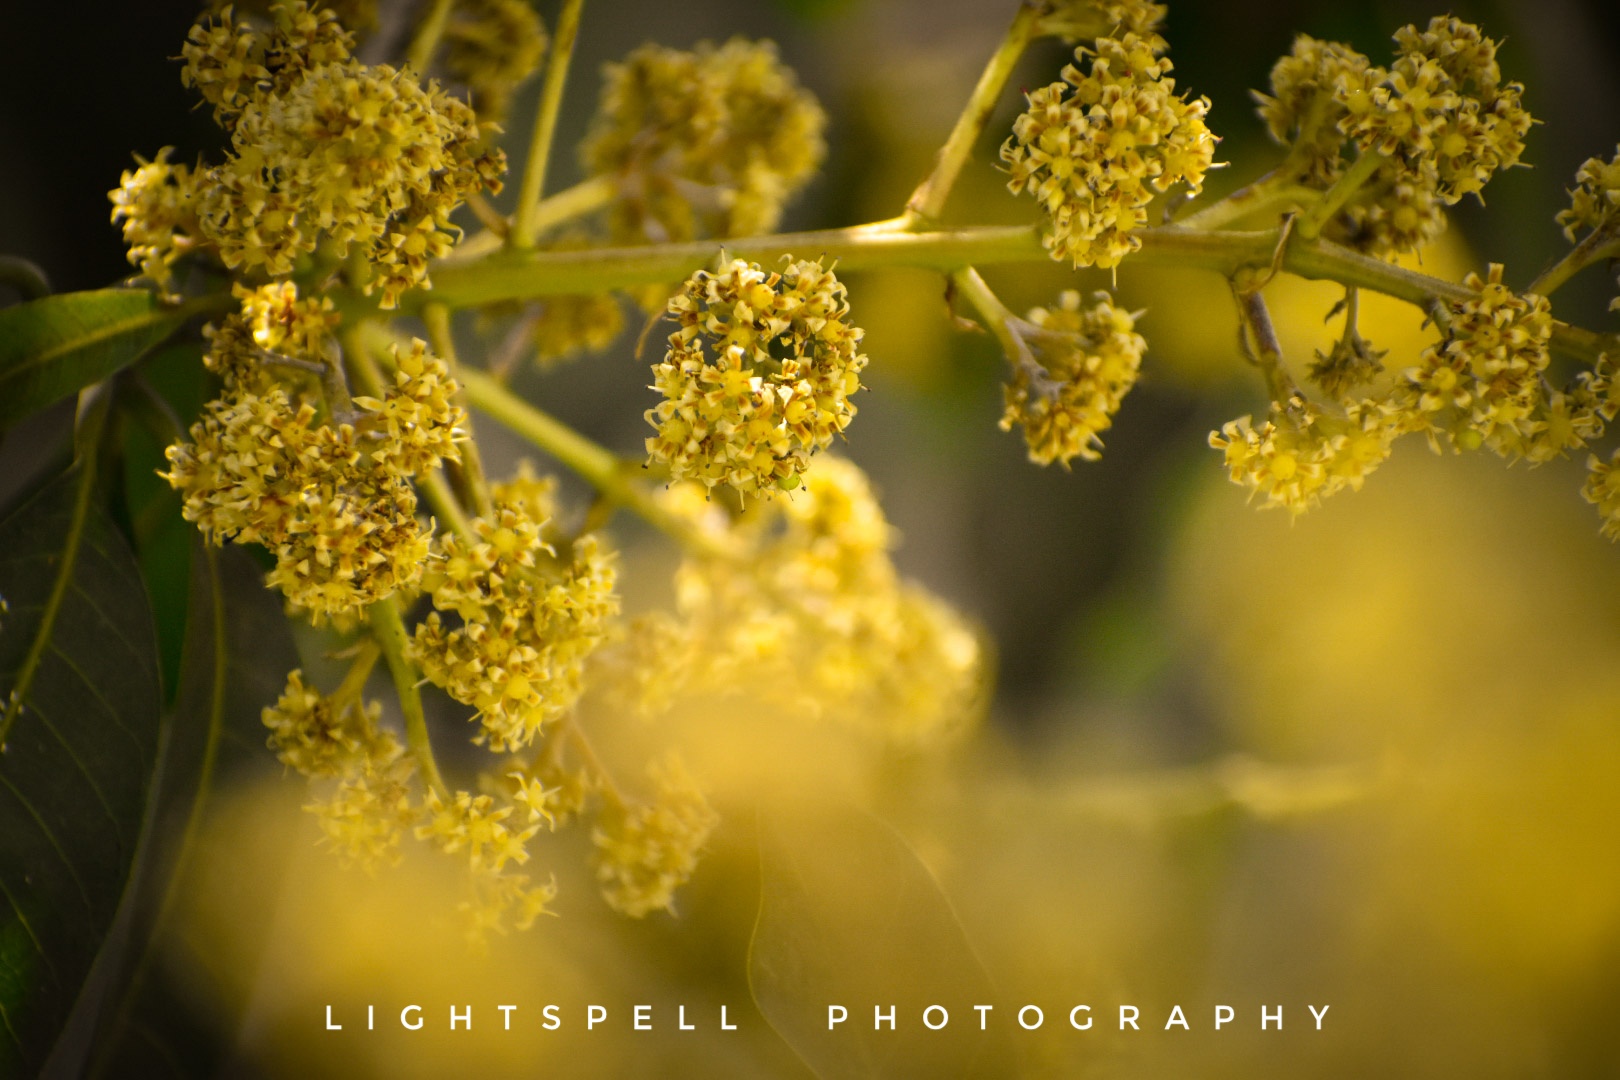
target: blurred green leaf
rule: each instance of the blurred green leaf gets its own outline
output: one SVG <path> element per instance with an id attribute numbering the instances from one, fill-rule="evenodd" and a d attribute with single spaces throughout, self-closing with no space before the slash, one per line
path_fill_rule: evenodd
<path id="1" fill-rule="evenodd" d="M 201 307 L 195 304 L 175 306 L 162 304 L 154 293 L 144 290 L 115 288 L 52 296 L 0 310 L 0 427 L 8 425 L 129 365 L 169 336 Z"/>
<path id="2" fill-rule="evenodd" d="M 83 464 L 50 484 L 0 524 L 0 592 L 7 606 L 0 618 L 0 747 L 0 1075 L 36 1074 L 56 1041 L 113 922 L 134 859 L 155 764 L 161 709 L 157 650 L 150 609 L 133 555 L 94 501 L 92 477 Z"/>
<path id="3" fill-rule="evenodd" d="M 820 1077 L 835 1078 L 1012 1075 L 1010 1049 L 999 1035 L 1013 1019 L 997 1008 L 986 1031 L 980 1031 L 976 1005 L 995 1005 L 992 989 L 945 895 L 910 846 L 891 826 L 867 814 L 822 815 L 810 823 L 763 812 L 760 819 L 761 902 L 749 956 L 749 984 L 759 1009 L 774 1029 Z M 946 1009 L 949 1022 L 938 1031 L 924 1027 L 923 1011 L 934 1004 Z M 894 1030 L 875 1026 L 874 1009 L 895 1010 Z M 848 1019 L 829 1030 L 829 1005 L 846 1007 Z"/>
<path id="4" fill-rule="evenodd" d="M 192 529 L 191 575 L 180 686 L 158 792 L 153 845 L 145 858 L 133 916 L 135 941 L 142 943 L 122 979 L 124 996 L 107 1022 L 95 1075 L 155 1077 L 211 1076 L 217 1073 L 245 1004 L 226 989 L 246 983 L 238 971 L 232 979 L 212 970 L 213 960 L 189 940 L 175 903 L 211 858 L 227 859 L 227 854 L 207 852 L 204 824 L 219 790 L 244 771 L 281 772 L 281 766 L 267 748 L 260 712 L 278 697 L 288 672 L 299 663 L 291 632 L 276 593 L 264 587 L 263 573 L 242 548 L 208 548 Z M 267 924 L 278 867 L 259 865 L 252 877 L 253 894 L 237 897 L 233 909 L 244 926 Z M 170 982 L 166 968 L 189 968 L 192 979 L 213 985 L 209 1016 L 199 1016 Z M 161 950 L 170 963 L 151 962 Z"/>

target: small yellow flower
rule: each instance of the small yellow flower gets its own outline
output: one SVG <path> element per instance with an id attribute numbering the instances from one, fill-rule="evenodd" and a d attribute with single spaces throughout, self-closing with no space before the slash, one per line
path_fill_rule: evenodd
<path id="1" fill-rule="evenodd" d="M 198 88 L 232 137 L 227 161 L 201 173 L 197 203 L 201 230 L 230 268 L 284 275 L 324 237 L 340 258 L 352 244 L 360 244 L 373 270 L 361 284 L 366 292 L 381 288 L 383 308 L 392 308 L 405 289 L 428 286 L 427 262 L 448 252 L 459 233 L 449 215 L 468 195 L 485 187 L 498 191 L 505 158 L 483 145 L 474 114 L 465 103 L 386 65 L 367 67 L 350 56 L 351 39 L 330 14 L 299 1 L 276 6 L 274 25 L 262 35 L 245 24 L 204 22 L 194 27 L 184 53 L 186 82 Z"/>
<path id="2" fill-rule="evenodd" d="M 1076 60 L 1092 57 L 1088 73 L 1073 65 L 1063 68 L 1063 80 L 1027 94 L 1028 108 L 1014 123 L 1013 134 L 1000 150 L 1011 177 L 1007 185 L 1015 194 L 1028 190 L 1045 208 L 1050 226 L 1042 240 L 1053 257 L 1080 266 L 1112 267 L 1141 244 L 1134 233 L 1147 224 L 1146 206 L 1155 194 L 1183 182 L 1196 194 L 1212 162 L 1216 140 L 1203 121 L 1210 102 L 1176 95 L 1170 60 L 1154 55 L 1163 42 L 1128 33 L 1117 39 L 1099 38 L 1093 50 L 1077 49 Z"/>
<path id="3" fill-rule="evenodd" d="M 120 187 L 110 192 L 113 224 L 121 224 L 124 242 L 128 245 L 128 260 L 165 292 L 172 292 L 174 263 L 199 244 L 200 228 L 197 216 L 197 174 L 188 166 L 170 164 L 167 160 L 172 148 L 164 148 L 149 163 L 137 157 L 139 168 L 122 173 Z"/>
<path id="4" fill-rule="evenodd" d="M 705 42 L 689 53 L 647 44 L 620 63 L 605 66 L 602 98 L 581 155 L 589 173 L 617 178 L 621 194 L 613 209 L 612 230 L 616 241 L 635 243 L 688 240 L 702 234 L 718 237 L 766 233 L 775 228 L 784 204 L 812 177 L 824 156 L 825 115 L 815 99 L 780 61 L 773 44 L 735 39 L 718 48 Z"/>
<path id="5" fill-rule="evenodd" d="M 1367 475 L 1386 459 L 1402 429 L 1392 408 L 1369 399 L 1352 403 L 1342 411 L 1330 411 L 1295 397 L 1282 405 L 1273 401 L 1268 419 L 1257 427 L 1248 416 L 1229 422 L 1209 436 L 1210 447 L 1221 451 L 1231 480 L 1264 499 L 1263 508 L 1282 507 L 1297 515 L 1316 505 L 1320 500 L 1344 489 L 1359 490 Z"/>
<path id="6" fill-rule="evenodd" d="M 459 701 L 477 708 L 482 726 L 478 739 L 498 752 L 524 746 L 575 704 L 583 692 L 584 663 L 604 638 L 609 621 L 617 614 L 615 557 L 593 533 L 565 540 L 550 522 L 556 512 L 553 486 L 524 474 L 493 489 L 496 516 L 473 521 L 474 538 L 441 537 L 433 600 L 435 610 L 416 630 L 409 652 L 426 677 Z M 460 625 L 448 624 L 439 613 L 455 613 Z"/>
<path id="7" fill-rule="evenodd" d="M 1417 366 L 1408 371 L 1399 399 L 1412 429 L 1425 431 L 1438 447 L 1441 435 L 1449 435 L 1454 446 L 1485 444 L 1504 457 L 1543 460 L 1563 452 L 1567 439 L 1588 425 L 1580 415 L 1558 420 L 1552 443 L 1547 442 L 1549 402 L 1544 384 L 1553 324 L 1549 302 L 1541 296 L 1516 294 L 1503 283 L 1503 266 L 1492 263 L 1485 278 L 1473 273 L 1464 280 L 1476 295 L 1451 305 L 1443 339 L 1425 349 Z M 1559 401 L 1560 411 L 1582 406 L 1586 399 L 1578 397 Z"/>
<path id="8" fill-rule="evenodd" d="M 1056 461 L 1067 467 L 1072 458 L 1099 459 L 1100 434 L 1109 428 L 1123 398 L 1136 381 L 1146 341 L 1134 331 L 1134 316 L 1116 307 L 1107 292 L 1095 293 L 1091 308 L 1082 308 L 1079 292 L 1066 291 L 1055 309 L 1032 309 L 1027 320 L 1032 330 L 1022 334 L 1034 357 L 1043 364 L 1041 372 L 1031 372 L 1029 364 L 1015 366 L 1013 382 L 1005 387 L 1006 410 L 1000 424 L 1003 431 L 1022 426 L 1031 461 L 1045 465 Z"/>
<path id="9" fill-rule="evenodd" d="M 699 853 L 720 820 L 680 760 L 673 757 L 648 768 L 655 790 L 653 802 L 611 806 L 605 810 L 593 835 L 596 871 L 605 898 L 612 908 L 637 919 L 657 910 L 672 910 L 674 893 L 695 871 Z"/>
<path id="10" fill-rule="evenodd" d="M 1595 505 L 1602 521 L 1602 534 L 1612 540 L 1620 540 L 1620 450 L 1616 450 L 1606 462 L 1595 455 L 1590 455 L 1587 462 L 1588 476 L 1582 490 L 1583 498 Z"/>
<path id="11" fill-rule="evenodd" d="M 443 33 L 446 44 L 445 67 L 454 79 L 466 84 L 481 122 L 499 122 L 505 114 L 513 91 L 539 69 L 548 40 L 538 15 L 527 0 L 457 0 Z"/>
<path id="12" fill-rule="evenodd" d="M 669 302 L 668 311 L 679 323 L 664 361 L 654 366 L 655 387 L 665 399 L 645 416 L 658 432 L 645 443 L 650 458 L 668 464 L 672 478 L 701 480 L 709 488 L 725 483 L 744 495 L 769 495 L 796 487 L 812 456 L 846 428 L 857 411 L 850 398 L 860 387 L 859 374 L 868 361 L 857 349 L 864 332 L 848 323 L 847 293 L 832 271 L 815 262 L 793 262 L 778 274 L 738 259 L 717 274 L 699 270 Z"/>

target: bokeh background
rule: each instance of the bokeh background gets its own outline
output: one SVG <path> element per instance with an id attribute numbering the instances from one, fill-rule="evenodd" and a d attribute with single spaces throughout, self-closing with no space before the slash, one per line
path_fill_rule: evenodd
<path id="1" fill-rule="evenodd" d="M 606 911 L 583 869 L 588 838 L 563 834 L 544 851 L 562 887 L 558 918 L 470 955 L 456 922 L 457 868 L 426 854 L 376 878 L 343 870 L 317 849 L 296 779 L 239 784 L 218 816 L 163 970 L 198 1044 L 228 1047 L 226 1073 L 247 1076 L 809 1076 L 751 1002 L 746 973 L 760 905 L 838 963 L 774 1001 L 815 1021 L 839 1001 L 862 1028 L 872 1005 L 901 1004 L 897 1032 L 854 1035 L 820 1052 L 877 1075 L 1233 1076 L 1620 1076 L 1612 1008 L 1620 996 L 1620 558 L 1579 496 L 1581 461 L 1509 469 L 1488 456 L 1438 457 L 1410 438 L 1366 486 L 1296 520 L 1248 507 L 1204 439 L 1220 422 L 1264 407 L 1263 386 L 1235 351 L 1236 321 L 1219 278 L 1124 263 L 1116 280 L 1151 348 L 1098 463 L 1046 471 L 1025 462 L 1019 438 L 999 431 L 1001 362 L 991 341 L 952 328 L 937 275 L 896 270 L 848 277 L 872 365 L 845 452 L 870 472 L 903 539 L 898 564 L 981 622 L 995 647 L 998 682 L 982 731 L 939 754 L 898 757 L 830 728 L 801 728 L 747 707 L 600 729 L 606 752 L 628 760 L 679 745 L 727 818 L 676 914 L 631 923 Z M 626 0 L 588 7 L 559 139 L 575 144 L 595 103 L 600 64 L 642 43 L 771 36 L 832 114 L 825 174 L 791 210 L 787 228 L 832 226 L 892 216 L 921 176 L 1013 11 L 1003 0 L 781 0 L 777 3 Z M 216 153 L 218 136 L 179 82 L 176 54 L 195 6 L 155 0 L 133 5 L 9 5 L 0 26 L 0 249 L 37 260 L 61 290 L 101 286 L 128 273 L 104 197 L 134 152 Z M 1452 278 L 1496 260 L 1522 285 L 1566 248 L 1553 220 L 1579 162 L 1620 142 L 1620 14 L 1605 0 L 1499 0 L 1450 8 L 1506 41 L 1501 64 L 1538 118 L 1523 168 L 1498 177 L 1421 264 Z M 1254 178 L 1275 159 L 1248 99 L 1297 31 L 1349 42 L 1382 63 L 1395 28 L 1441 11 L 1418 3 L 1192 1 L 1172 5 L 1167 32 L 1181 85 L 1212 98 L 1211 127 L 1224 138 L 1215 192 Z M 608 445 L 632 453 L 642 440 L 647 374 L 625 339 L 603 356 L 519 377 L 519 388 Z M 991 161 L 1019 103 L 1010 93 L 948 210 L 953 222 L 1025 222 L 1032 206 L 1006 194 Z M 1331 340 L 1337 287 L 1284 278 L 1268 293 L 1296 369 Z M 1052 264 L 986 274 L 1015 309 L 1110 282 Z M 1413 310 L 1373 301 L 1362 328 L 1398 370 L 1429 340 Z M 657 603 L 674 555 L 623 522 L 630 603 Z M 1558 294 L 1560 316 L 1613 330 L 1613 277 L 1591 271 Z M 1013 84 L 1050 82 L 1066 57 L 1055 43 L 1031 51 Z M 520 161 L 533 86 L 511 116 L 509 152 Z M 1025 1003 L 1045 1009 L 1044 1028 L 1022 1032 L 1011 1017 Z M 421 1004 L 429 1024 L 411 1033 L 393 1021 L 404 1004 Z M 479 429 L 500 461 L 520 451 L 488 422 Z M 1113 1030 L 1120 1004 L 1142 1008 L 1142 1033 Z M 951 1008 L 946 1033 L 921 1028 L 925 1003 Z M 448 1031 L 450 1005 L 474 1005 L 474 1031 Z M 1091 1032 L 1069 1030 L 1064 1017 L 1082 1003 L 1099 1018 Z M 1259 1008 L 1282 1005 L 1285 1030 L 1260 1033 Z M 629 1029 L 634 1004 L 654 1005 L 655 1031 Z M 979 1003 L 997 1003 L 989 1034 L 971 1031 Z M 571 154 L 559 153 L 552 186 L 578 177 Z M 588 1003 L 608 1005 L 609 1024 L 584 1031 Z M 545 1004 L 561 1006 L 562 1029 L 540 1030 Z M 1178 1004 L 1194 1030 L 1160 1030 Z M 511 1032 L 500 1031 L 499 1003 L 519 1004 Z M 700 1030 L 673 1029 L 681 1003 Z M 1306 1005 L 1332 1006 L 1315 1032 Z M 740 1031 L 716 1030 L 722 1003 Z M 1237 1018 L 1212 1031 L 1216 1004 Z M 345 1030 L 322 1029 L 328 1004 Z"/>

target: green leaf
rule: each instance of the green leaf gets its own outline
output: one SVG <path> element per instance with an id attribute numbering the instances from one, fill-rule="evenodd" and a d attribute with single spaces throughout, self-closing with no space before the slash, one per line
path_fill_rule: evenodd
<path id="1" fill-rule="evenodd" d="M 163 304 L 154 293 L 145 290 L 116 288 L 52 296 L 0 310 L 0 427 L 4 427 L 127 366 L 167 338 L 191 316 L 218 305 L 214 297 L 179 306 Z"/>
<path id="2" fill-rule="evenodd" d="M 214 794 L 244 774 L 278 775 L 283 768 L 267 747 L 261 711 L 276 700 L 299 657 L 278 594 L 266 588 L 263 572 L 242 548 L 207 548 L 192 529 L 194 544 L 180 688 L 156 799 L 154 842 L 144 856 L 132 917 L 137 953 L 119 978 L 121 998 L 107 1016 L 91 1076 L 196 1077 L 216 1075 L 247 1003 L 235 989 L 251 982 L 239 971 L 223 978 L 208 955 L 188 934 L 176 901 L 182 893 L 195 888 L 210 860 L 229 860 L 230 852 L 209 852 L 203 825 L 215 807 Z M 232 909 L 241 925 L 268 927 L 279 867 L 259 862 L 246 891 L 232 898 Z M 177 964 L 211 985 L 208 1016 L 195 1016 L 186 995 L 170 983 L 168 971 Z M 172 963 L 153 963 L 162 951 Z"/>
<path id="3" fill-rule="evenodd" d="M 115 916 L 136 851 L 155 761 L 161 710 L 157 650 L 150 609 L 132 553 L 94 502 L 92 478 L 82 464 L 39 492 L 0 525 L 0 594 L 8 604 L 0 619 L 0 936 L 0 1075 L 36 1074 L 68 1017 Z"/>
<path id="4" fill-rule="evenodd" d="M 1015 1020 L 998 1003 L 948 900 L 912 849 L 893 828 L 869 815 L 852 813 L 808 820 L 760 815 L 761 901 L 749 957 L 749 982 L 758 1008 L 775 1030 L 819 1076 L 833 1078 L 1016 1075 L 1002 1033 Z M 934 1004 L 945 1008 L 949 1021 L 938 1031 L 924 1027 L 924 1011 Z M 895 1014 L 894 1029 L 875 1029 L 874 1008 Z M 846 1007 L 847 1019 L 829 1030 L 829 1006 Z M 976 1004 L 994 1007 L 986 1031 L 980 1031 Z"/>

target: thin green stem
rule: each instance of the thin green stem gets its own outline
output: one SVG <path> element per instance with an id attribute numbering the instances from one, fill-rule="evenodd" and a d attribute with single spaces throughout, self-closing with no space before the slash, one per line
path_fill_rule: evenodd
<path id="1" fill-rule="evenodd" d="M 533 248 L 538 232 L 535 217 L 541 198 L 563 92 L 577 35 L 584 0 L 564 0 L 556 25 L 550 54 L 542 85 L 528 156 L 521 183 L 513 225 L 507 239 L 510 246 L 520 250 Z"/>
<path id="2" fill-rule="evenodd" d="M 1262 294 L 1259 289 L 1243 290 L 1234 282 L 1233 293 L 1237 305 L 1240 322 L 1240 342 L 1248 358 L 1261 369 L 1273 399 L 1286 404 L 1298 393 L 1298 388 L 1284 367 L 1281 346 Z"/>
<path id="3" fill-rule="evenodd" d="M 1373 176 L 1386 159 L 1381 153 L 1369 150 L 1363 152 L 1316 203 L 1308 207 L 1298 220 L 1297 231 L 1300 237 L 1307 240 L 1316 239 L 1323 228 L 1338 212 Z"/>
<path id="4" fill-rule="evenodd" d="M 480 454 L 469 417 L 466 426 L 466 438 L 458 444 L 461 455 L 460 464 L 447 462 L 446 470 L 462 503 L 480 517 L 493 518 L 493 507 Z M 448 307 L 441 303 L 430 303 L 423 309 L 423 319 L 434 351 L 446 364 L 453 376 L 459 378 L 459 363 L 456 355 Z"/>
<path id="5" fill-rule="evenodd" d="M 1526 293 L 1547 297 L 1587 266 L 1604 259 L 1620 255 L 1620 224 L 1613 227 L 1594 230 L 1553 266 L 1536 278 L 1526 289 Z"/>
<path id="6" fill-rule="evenodd" d="M 430 0 L 431 5 L 408 49 L 406 61 L 420 77 L 425 77 L 434 52 L 443 34 L 454 0 Z"/>
<path id="7" fill-rule="evenodd" d="M 680 280 L 712 263 L 720 243 L 704 241 L 684 244 L 517 253 L 499 252 L 479 260 L 441 264 L 434 269 L 435 289 L 407 294 L 402 303 L 408 313 L 431 299 L 455 308 L 552 295 L 593 293 Z M 728 254 L 766 265 L 786 256 L 816 254 L 838 262 L 840 271 L 906 266 L 952 273 L 965 267 L 1028 262 L 1045 263 L 1049 258 L 1033 226 L 988 226 L 909 232 L 878 224 L 850 228 L 727 240 Z M 1306 241 L 1296 228 L 1282 252 L 1280 270 L 1313 280 L 1331 280 L 1404 300 L 1427 310 L 1435 299 L 1460 300 L 1472 295 L 1465 286 L 1397 266 L 1322 239 Z M 1191 229 L 1180 225 L 1165 225 L 1140 231 L 1141 246 L 1122 267 L 1126 275 L 1135 267 L 1162 266 L 1203 269 L 1229 278 L 1243 267 L 1270 267 L 1279 249 L 1280 228 L 1248 231 Z M 1554 328 L 1553 346 L 1590 362 L 1603 352 L 1620 350 L 1620 339 L 1559 322 Z"/>
<path id="8" fill-rule="evenodd" d="M 408 293 L 401 303 L 408 312 L 433 299 L 454 309 L 505 300 L 592 293 L 683 280 L 697 270 L 711 266 L 722 246 L 730 256 L 768 265 L 790 254 L 838 261 L 840 270 L 906 265 L 950 272 L 965 265 L 1047 260 L 1034 228 L 1025 226 L 1001 227 L 911 233 L 888 227 L 858 226 L 846 229 L 648 246 L 528 252 L 501 251 L 476 260 L 444 262 L 433 267 L 433 291 Z"/>
<path id="9" fill-rule="evenodd" d="M 611 176 L 602 175 L 589 178 L 546 198 L 540 200 L 534 209 L 530 223 L 536 237 L 555 227 L 583 217 L 612 203 L 618 194 L 618 182 Z"/>
<path id="10" fill-rule="evenodd" d="M 510 223 L 481 192 L 473 192 L 466 197 L 466 206 L 479 220 L 486 230 L 503 240 L 510 230 Z"/>
<path id="11" fill-rule="evenodd" d="M 474 535 L 472 523 L 442 472 L 434 471 L 414 478 L 415 488 L 426 501 L 440 523 L 462 538 L 472 539 Z"/>
<path id="12" fill-rule="evenodd" d="M 1175 219 L 1175 224 L 1183 228 L 1202 229 L 1217 229 L 1254 214 L 1291 204 L 1301 207 L 1308 206 L 1322 195 L 1320 191 L 1292 182 L 1281 173 L 1271 173 L 1199 210 Z"/>
<path id="13" fill-rule="evenodd" d="M 956 293 L 968 301 L 979 315 L 981 322 L 1001 344 L 1010 362 L 1015 362 L 1021 353 L 1027 353 L 1027 346 L 1010 330 L 1009 321 L 1015 317 L 992 291 L 975 268 L 968 267 L 950 274 L 951 284 Z"/>
<path id="14" fill-rule="evenodd" d="M 697 529 L 692 523 L 674 514 L 657 499 L 652 490 L 629 470 L 640 470 L 553 417 L 524 401 L 487 374 L 466 368 L 461 375 L 462 385 L 470 404 L 517 433 L 586 480 L 608 501 L 625 507 L 690 548 L 711 555 L 724 555 L 730 550 L 718 539 Z"/>
<path id="15" fill-rule="evenodd" d="M 982 73 L 965 107 L 940 151 L 933 171 L 914 192 L 907 203 L 906 216 L 909 224 L 930 224 L 938 219 L 957 178 L 972 154 L 974 147 L 996 106 L 1006 82 L 1037 30 L 1039 19 L 1037 6 L 1025 2 L 1020 8 L 1004 39 Z"/>
<path id="16" fill-rule="evenodd" d="M 4 746 L 14 724 L 23 712 L 46 649 L 50 645 L 55 622 L 71 584 L 79 551 L 88 523 L 97 481 L 98 453 L 112 395 L 106 382 L 81 391 L 77 424 L 74 435 L 76 464 L 79 473 L 75 483 L 72 509 L 61 552 L 55 561 L 52 586 L 27 653 L 15 673 L 12 690 L 0 715 L 0 748 Z"/>
<path id="17" fill-rule="evenodd" d="M 333 704 L 343 704 L 358 698 L 362 693 L 369 676 L 381 654 L 381 648 L 373 638 L 363 638 L 351 649 L 345 651 L 353 654 L 351 665 L 340 684 L 329 696 Z"/>
<path id="18" fill-rule="evenodd" d="M 390 670 L 405 723 L 406 742 L 426 783 L 443 798 L 449 794 L 440 774 L 433 755 L 419 689 L 420 674 L 406 655 L 407 636 L 396 598 L 391 597 L 374 603 L 367 609 L 369 622 Z"/>
<path id="19" fill-rule="evenodd" d="M 593 772 L 602 789 L 603 794 L 612 802 L 621 808 L 629 804 L 627 800 L 576 719 L 571 714 L 563 721 L 581 761 L 587 769 Z"/>

